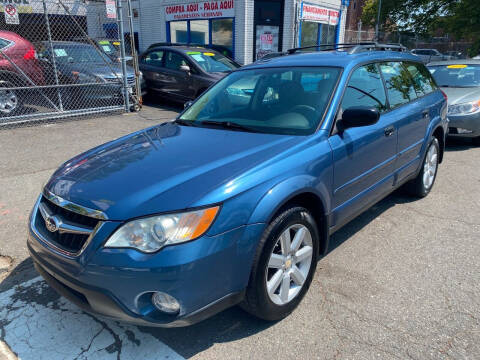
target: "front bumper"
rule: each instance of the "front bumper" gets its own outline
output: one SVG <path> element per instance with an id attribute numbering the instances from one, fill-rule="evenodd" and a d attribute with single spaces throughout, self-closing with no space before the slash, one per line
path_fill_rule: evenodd
<path id="1" fill-rule="evenodd" d="M 449 131 L 448 136 L 471 137 L 480 137 L 480 112 L 473 114 L 469 115 L 457 116 L 448 116 L 449 120 Z"/>
<path id="2" fill-rule="evenodd" d="M 241 301 L 248 282 L 254 250 L 264 228 L 263 224 L 243 226 L 215 236 L 205 236 L 190 242 L 173 246 L 169 246 L 154 254 L 144 254 L 132 249 L 107 249 L 102 246 L 108 237 L 121 223 L 105 221 L 82 253 L 75 257 L 60 253 L 35 231 L 35 221 L 33 213 L 28 238 L 28 248 L 37 270 L 53 288 L 87 312 L 118 320 L 144 325 L 168 327 L 189 325 L 201 320 Z M 178 315 L 166 314 L 155 308 L 151 302 L 151 297 L 154 291 L 162 291 L 176 298 L 181 307 Z"/>

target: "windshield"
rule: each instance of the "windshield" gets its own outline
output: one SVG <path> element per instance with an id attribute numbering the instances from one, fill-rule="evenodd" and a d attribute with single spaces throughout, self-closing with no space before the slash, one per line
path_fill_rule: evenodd
<path id="1" fill-rule="evenodd" d="M 205 93 L 189 108 L 180 116 L 178 120 L 191 121 L 191 125 L 202 126 L 203 122 L 208 123 L 219 122 L 223 125 L 239 125 L 252 131 L 281 134 L 306 135 L 314 132 L 323 116 L 333 91 L 341 70 L 333 67 L 304 67 L 290 68 L 269 68 L 246 70 L 234 72 L 223 79 Z"/>
<path id="2" fill-rule="evenodd" d="M 117 53 L 117 49 L 116 48 L 110 41 L 106 40 L 100 40 L 98 43 L 100 47 L 106 54 L 110 55 L 114 55 Z"/>
<path id="3" fill-rule="evenodd" d="M 456 64 L 451 65 L 433 66 L 429 66 L 429 69 L 437 83 L 441 87 L 480 87 L 480 64 L 476 65 Z"/>
<path id="4" fill-rule="evenodd" d="M 97 49 L 92 46 L 78 45 L 80 46 L 55 46 L 54 49 L 55 57 L 58 62 L 65 63 L 104 63 L 108 61 L 106 57 L 102 57 L 97 50 Z"/>
<path id="5" fill-rule="evenodd" d="M 187 55 L 193 60 L 205 71 L 210 73 L 213 72 L 228 72 L 237 69 L 239 66 L 232 61 L 226 57 L 220 54 L 209 51 L 188 51 Z"/>

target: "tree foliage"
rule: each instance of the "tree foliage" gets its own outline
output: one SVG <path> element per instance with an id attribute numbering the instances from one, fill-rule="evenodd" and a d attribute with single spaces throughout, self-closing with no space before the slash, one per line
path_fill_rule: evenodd
<path id="1" fill-rule="evenodd" d="M 420 35 L 434 35 L 440 28 L 444 32 L 454 36 L 458 39 L 470 41 L 474 43 L 474 51 L 478 52 L 480 45 L 480 0 L 382 0 L 382 4 L 380 18 L 380 29 L 384 31 L 406 31 L 413 32 Z M 375 25 L 377 18 L 378 0 L 367 0 L 363 9 L 362 18 L 362 22 L 371 26 Z"/>

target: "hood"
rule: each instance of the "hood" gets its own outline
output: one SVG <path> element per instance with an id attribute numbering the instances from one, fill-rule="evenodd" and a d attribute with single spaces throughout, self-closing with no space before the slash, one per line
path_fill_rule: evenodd
<path id="1" fill-rule="evenodd" d="M 476 100 L 480 100 L 480 87 L 467 87 L 463 88 L 453 87 L 441 87 L 441 90 L 444 91 L 448 98 L 448 105 L 452 105 L 466 103 L 471 102 Z"/>
<path id="2" fill-rule="evenodd" d="M 45 188 L 51 192 L 74 203 L 105 212 L 110 220 L 126 220 L 134 217 L 169 211 L 174 211 L 221 202 L 255 185 L 254 182 L 265 181 L 254 176 L 249 176 L 247 181 L 236 181 L 242 186 L 232 186 L 232 180 L 237 180 L 249 170 L 263 163 L 304 140 L 302 136 L 277 135 L 182 126 L 172 123 L 165 123 L 124 137 L 91 150 L 74 158 L 63 165 L 53 174 Z"/>

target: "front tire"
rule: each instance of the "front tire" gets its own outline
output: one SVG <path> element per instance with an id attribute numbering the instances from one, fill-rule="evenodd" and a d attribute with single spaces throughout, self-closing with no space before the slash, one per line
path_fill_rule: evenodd
<path id="1" fill-rule="evenodd" d="M 319 237 L 316 222 L 308 210 L 302 207 L 291 207 L 280 214 L 269 224 L 260 241 L 258 250 L 253 263 L 252 271 L 244 302 L 241 305 L 243 309 L 257 317 L 271 321 L 279 320 L 290 314 L 298 305 L 310 286 L 316 267 L 319 245 Z"/>
<path id="2" fill-rule="evenodd" d="M 440 150 L 439 142 L 437 138 L 433 138 L 430 142 L 428 147 L 424 158 L 422 167 L 419 173 L 415 179 L 410 182 L 406 184 L 406 188 L 411 195 L 421 198 L 427 196 L 433 187 L 436 177 L 438 169 Z"/>

